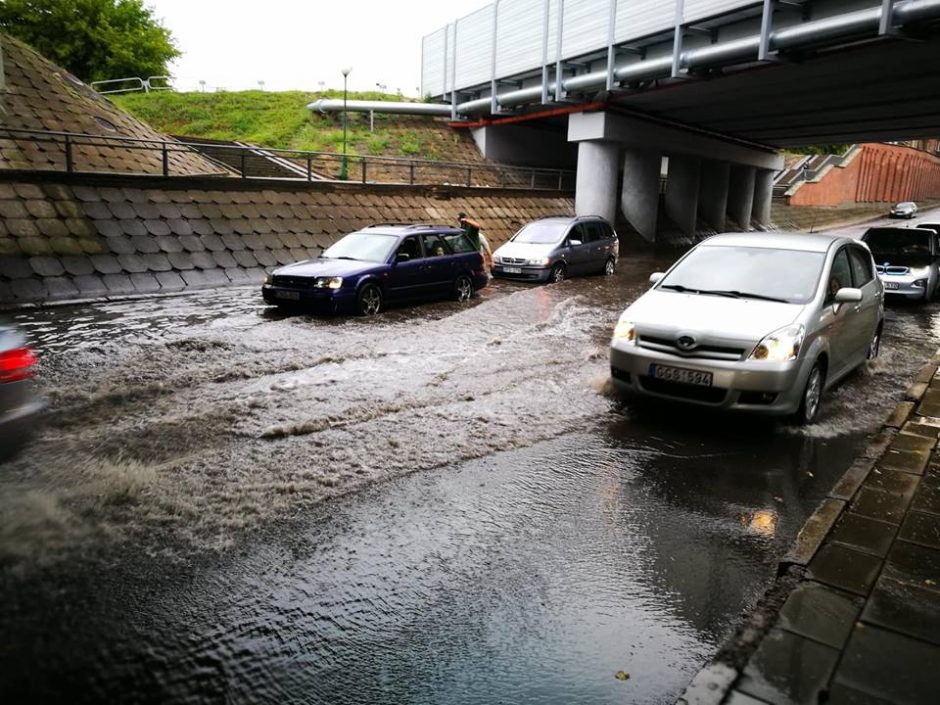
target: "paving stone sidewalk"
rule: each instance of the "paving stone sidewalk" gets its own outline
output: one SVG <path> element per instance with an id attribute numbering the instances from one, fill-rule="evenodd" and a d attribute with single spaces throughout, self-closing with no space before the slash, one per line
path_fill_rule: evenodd
<path id="1" fill-rule="evenodd" d="M 796 703 L 842 705 L 920 705 L 940 701 L 940 452 L 937 448 L 940 435 L 940 351 L 916 379 L 867 452 L 847 472 L 803 528 L 793 548 L 782 563 L 777 588 L 785 602 L 770 627 L 756 617 L 735 637 L 746 643 L 749 631 L 757 644 L 744 665 L 722 657 L 699 673 L 678 702 L 684 705 L 748 705 Z"/>

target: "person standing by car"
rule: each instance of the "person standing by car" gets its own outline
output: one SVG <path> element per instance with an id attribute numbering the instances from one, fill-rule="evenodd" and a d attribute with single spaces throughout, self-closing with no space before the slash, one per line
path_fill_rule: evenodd
<path id="1" fill-rule="evenodd" d="M 480 252 L 484 259 L 484 263 L 487 273 L 489 274 L 491 267 L 492 260 L 491 251 L 488 243 L 485 238 L 481 233 L 482 225 L 476 221 L 468 217 L 465 212 L 459 212 L 457 218 L 459 224 L 465 235 L 475 249 Z"/>
<path id="2" fill-rule="evenodd" d="M 475 249 L 479 250 L 481 246 L 480 239 L 480 231 L 482 227 L 478 222 L 468 217 L 466 213 L 460 212 L 457 217 L 458 222 L 465 235 L 469 240 Z"/>

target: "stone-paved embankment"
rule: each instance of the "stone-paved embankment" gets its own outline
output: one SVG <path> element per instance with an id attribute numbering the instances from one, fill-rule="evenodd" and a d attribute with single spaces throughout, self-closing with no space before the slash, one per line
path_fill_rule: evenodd
<path id="1" fill-rule="evenodd" d="M 344 235 L 370 223 L 401 222 L 455 223 L 456 212 L 465 211 L 478 218 L 493 245 L 506 241 L 524 222 L 547 215 L 573 213 L 573 198 L 553 192 L 433 187 L 364 186 L 356 184 L 290 184 L 256 181 L 165 179 L 122 177 L 84 177 L 79 181 L 20 178 L 0 182 L 0 307 L 39 303 L 182 291 L 186 288 L 261 283 L 265 269 L 316 256 Z"/>

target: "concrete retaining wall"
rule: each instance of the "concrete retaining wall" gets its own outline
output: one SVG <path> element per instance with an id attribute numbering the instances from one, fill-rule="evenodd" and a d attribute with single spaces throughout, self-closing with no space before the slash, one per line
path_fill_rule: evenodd
<path id="1" fill-rule="evenodd" d="M 480 221 L 493 245 L 506 241 L 524 222 L 550 214 L 574 214 L 573 198 L 553 192 L 454 188 L 420 188 L 342 184 L 281 184 L 247 181 L 105 177 L 74 179 L 0 174 L 0 306 L 183 291 L 188 288 L 261 283 L 265 269 L 316 256 L 344 235 L 366 225 L 379 222 L 425 222 L 454 224 L 457 212 L 465 211 Z"/>

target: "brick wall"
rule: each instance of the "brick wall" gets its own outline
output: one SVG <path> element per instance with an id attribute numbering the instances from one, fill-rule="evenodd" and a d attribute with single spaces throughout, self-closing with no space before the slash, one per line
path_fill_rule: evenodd
<path id="1" fill-rule="evenodd" d="M 210 180 L 99 177 L 95 179 L 16 181 L 0 182 L 0 306 L 28 303 L 180 291 L 193 287 L 261 283 L 265 269 L 315 256 L 349 232 L 375 222 L 408 222 L 455 223 L 456 212 L 465 211 L 475 217 L 494 246 L 505 241 L 525 222 L 545 215 L 574 214 L 573 198 L 556 193 L 478 188 L 418 188 L 327 183 L 306 185 Z"/>
<path id="2" fill-rule="evenodd" d="M 905 146 L 878 144 L 863 144 L 859 150 L 845 165 L 832 168 L 821 175 L 819 181 L 804 182 L 788 199 L 789 204 L 797 206 L 840 206 L 852 203 L 868 203 L 877 202 L 892 203 L 908 200 L 932 200 L 940 198 L 940 159 L 935 155 Z"/>

